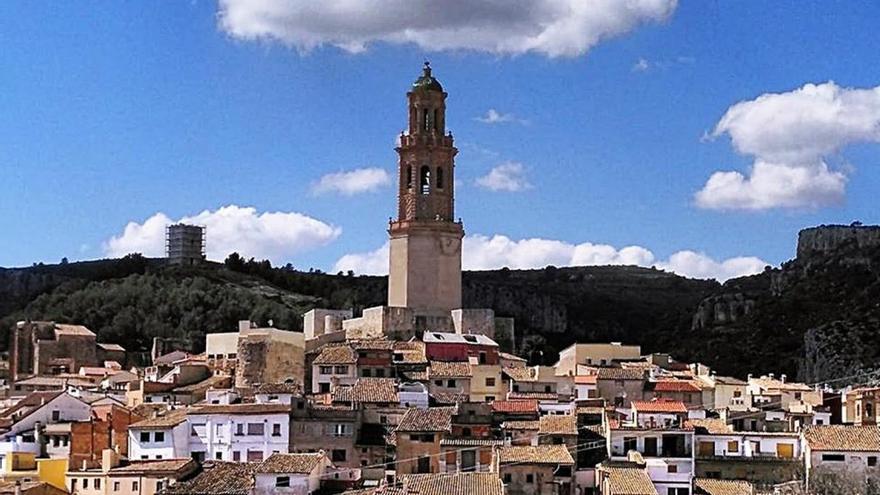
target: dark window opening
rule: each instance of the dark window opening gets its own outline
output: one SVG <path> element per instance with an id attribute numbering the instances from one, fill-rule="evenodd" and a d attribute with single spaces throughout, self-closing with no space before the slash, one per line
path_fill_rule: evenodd
<path id="1" fill-rule="evenodd" d="M 422 166 L 420 173 L 420 190 L 421 194 L 429 194 L 430 190 L 430 176 L 431 172 L 429 166 Z"/>

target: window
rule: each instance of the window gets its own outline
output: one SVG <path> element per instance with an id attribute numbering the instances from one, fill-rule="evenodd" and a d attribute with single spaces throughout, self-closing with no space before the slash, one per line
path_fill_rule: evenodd
<path id="1" fill-rule="evenodd" d="M 263 452 L 258 450 L 247 450 L 247 462 L 263 462 Z"/>
<path id="2" fill-rule="evenodd" d="M 121 488 L 121 483 L 117 481 L 116 480 L 113 484 L 113 491 L 119 491 Z"/>
<path id="3" fill-rule="evenodd" d="M 439 190 L 444 188 L 444 179 L 443 170 L 441 167 L 437 167 L 436 172 L 436 186 Z"/>
<path id="4" fill-rule="evenodd" d="M 242 423 L 236 423 L 236 427 L 235 434 L 237 436 L 243 436 L 244 434 L 244 424 Z"/>
<path id="5" fill-rule="evenodd" d="M 83 478 L 83 489 L 88 489 L 89 487 L 89 479 L 87 478 Z"/>
<path id="6" fill-rule="evenodd" d="M 544 392 L 547 393 L 552 393 L 552 387 L 549 385 L 545 385 Z"/>
<path id="7" fill-rule="evenodd" d="M 333 373 L 333 367 L 331 366 L 320 366 L 319 369 L 319 373 L 323 375 L 329 375 Z"/>
<path id="8" fill-rule="evenodd" d="M 503 482 L 506 484 L 508 484 L 512 482 L 512 477 L 510 473 L 505 473 L 503 476 Z"/>
<path id="9" fill-rule="evenodd" d="M 424 195 L 429 194 L 430 190 L 430 168 L 427 166 L 422 166 L 420 173 L 420 192 Z"/>
<path id="10" fill-rule="evenodd" d="M 742 395 L 742 391 L 740 390 L 735 390 L 733 393 L 733 397 L 736 398 L 740 398 Z"/>
<path id="11" fill-rule="evenodd" d="M 494 387 L 496 383 L 494 377 L 487 377 L 485 380 L 486 386 L 489 387 Z"/>
<path id="12" fill-rule="evenodd" d="M 412 186 L 412 167 L 411 165 L 406 167 L 406 186 L 409 190 Z"/>
<path id="13" fill-rule="evenodd" d="M 735 440 L 733 440 L 727 442 L 727 451 L 730 452 L 735 453 L 739 452 L 739 442 Z"/>
<path id="14" fill-rule="evenodd" d="M 794 397 L 796 400 L 800 400 L 802 397 L 802 393 L 800 392 L 796 392 L 794 393 Z"/>
<path id="15" fill-rule="evenodd" d="M 247 423 L 247 434 L 255 436 L 264 434 L 264 423 Z"/>
<path id="16" fill-rule="evenodd" d="M 74 478 L 73 478 L 71 482 L 71 492 L 75 493 L 77 490 L 77 484 L 78 480 Z"/>
<path id="17" fill-rule="evenodd" d="M 132 491 L 133 491 L 137 492 L 139 488 L 139 484 L 138 481 L 133 481 L 132 484 Z"/>
<path id="18" fill-rule="evenodd" d="M 348 372 L 348 366 L 344 365 L 339 365 L 335 366 L 334 370 L 336 374 L 347 374 Z"/>
<path id="19" fill-rule="evenodd" d="M 140 435 L 140 441 L 143 443 L 148 443 L 150 440 L 150 436 L 149 432 L 141 432 Z"/>
<path id="20" fill-rule="evenodd" d="M 822 457 L 822 461 L 827 462 L 845 462 L 845 455 L 841 454 L 823 454 Z"/>
<path id="21" fill-rule="evenodd" d="M 94 481 L 94 489 L 99 490 L 101 489 L 101 480 L 100 478 L 96 478 Z"/>
<path id="22" fill-rule="evenodd" d="M 867 465 L 871 467 L 873 467 L 877 466 L 877 457 L 875 456 L 868 456 L 867 459 Z"/>
<path id="23" fill-rule="evenodd" d="M 320 383 L 319 386 L 319 392 L 322 393 L 329 393 L 330 391 L 330 383 Z"/>
<path id="24" fill-rule="evenodd" d="M 452 379 L 448 379 L 450 380 L 447 380 L 447 387 L 449 388 L 456 387 L 456 380 Z"/>
<path id="25" fill-rule="evenodd" d="M 376 369 L 375 372 L 375 376 L 380 378 L 384 378 L 385 376 L 385 369 Z"/>
<path id="26" fill-rule="evenodd" d="M 871 403 L 867 403 L 865 406 L 865 412 L 866 416 L 870 417 L 873 416 L 873 406 Z"/>
<path id="27" fill-rule="evenodd" d="M 526 477 L 526 483 L 530 484 L 534 483 L 534 475 L 532 474 L 527 474 Z"/>
<path id="28" fill-rule="evenodd" d="M 60 419 L 60 411 L 56 410 L 53 410 L 52 413 L 52 421 L 55 422 L 59 421 Z"/>
<path id="29" fill-rule="evenodd" d="M 289 487 L 290 485 L 290 477 L 288 476 L 280 476 L 276 478 L 275 485 L 277 487 Z"/>
<path id="30" fill-rule="evenodd" d="M 463 428 L 462 429 L 462 436 L 466 437 L 470 437 L 472 434 L 471 428 L 465 427 Z"/>
<path id="31" fill-rule="evenodd" d="M 431 472 L 430 465 L 430 458 L 424 456 L 418 458 L 417 463 L 417 474 L 427 474 Z"/>
<path id="32" fill-rule="evenodd" d="M 229 359 L 236 359 L 237 355 L 236 353 L 231 353 L 226 357 Z"/>
<path id="33" fill-rule="evenodd" d="M 361 377 L 371 377 L 372 375 L 372 370 L 370 369 L 362 369 Z"/>
<path id="34" fill-rule="evenodd" d="M 345 449 L 333 449 L 331 454 L 332 456 L 331 460 L 334 462 L 345 462 L 347 457 Z"/>
<path id="35" fill-rule="evenodd" d="M 160 480 L 156 482 L 156 492 L 160 492 L 164 487 L 164 481 Z"/>
<path id="36" fill-rule="evenodd" d="M 649 456 L 653 457 L 657 456 L 658 448 L 658 439 L 655 437 L 644 437 L 644 446 L 643 453 L 645 456 Z"/>
<path id="37" fill-rule="evenodd" d="M 158 431 L 154 433 L 154 441 L 157 442 L 164 442 L 165 438 L 165 433 L 161 431 Z"/>
<path id="38" fill-rule="evenodd" d="M 156 460 L 160 460 L 163 459 L 163 456 L 161 455 L 156 455 L 155 458 Z"/>
<path id="39" fill-rule="evenodd" d="M 495 401 L 495 396 L 485 396 L 485 402 L 489 402 L 490 403 Z"/>
<path id="40" fill-rule="evenodd" d="M 333 435 L 338 437 L 341 436 L 351 436 L 351 430 L 350 425 L 346 424 L 333 424 Z"/>
<path id="41" fill-rule="evenodd" d="M 688 495 L 689 493 L 689 489 L 687 488 L 668 488 L 667 491 L 667 495 Z"/>
<path id="42" fill-rule="evenodd" d="M 240 462 L 241 458 L 241 452 L 239 451 L 233 451 L 232 456 L 232 460 L 235 462 Z"/>
<path id="43" fill-rule="evenodd" d="M 428 443 L 432 443 L 436 440 L 434 434 L 423 434 L 417 436 L 419 441 Z"/>
<path id="44" fill-rule="evenodd" d="M 443 386 L 443 381 L 441 380 L 435 380 L 434 382 L 435 386 Z"/>
<path id="45" fill-rule="evenodd" d="M 218 460 L 223 460 L 223 457 L 222 452 L 216 452 L 215 455 L 215 459 Z"/>
<path id="46" fill-rule="evenodd" d="M 623 443 L 624 455 L 630 451 L 637 450 L 637 439 L 634 437 L 625 437 Z"/>
<path id="47" fill-rule="evenodd" d="M 277 436 L 275 437 L 281 436 L 281 429 L 282 425 L 277 423 L 276 422 L 273 426 L 272 432 L 272 436 Z"/>
<path id="48" fill-rule="evenodd" d="M 487 355 L 485 351 L 481 351 L 479 354 L 479 364 L 486 364 L 487 362 Z"/>
<path id="49" fill-rule="evenodd" d="M 671 464 L 667 465 L 667 473 L 678 473 L 678 466 L 674 464 Z"/>

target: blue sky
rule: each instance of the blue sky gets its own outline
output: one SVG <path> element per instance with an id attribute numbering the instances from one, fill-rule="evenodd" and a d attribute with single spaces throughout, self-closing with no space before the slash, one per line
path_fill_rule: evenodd
<path id="1" fill-rule="evenodd" d="M 669 2 L 667 15 L 647 14 L 624 28 L 582 27 L 600 31 L 598 43 L 565 33 L 542 45 L 497 47 L 491 37 L 507 40 L 504 13 L 461 13 L 437 20 L 441 35 L 405 41 L 388 32 L 399 22 L 431 27 L 432 19 L 386 20 L 380 10 L 336 22 L 303 38 L 300 24 L 317 25 L 288 2 L 292 14 L 263 30 L 257 1 L 189 2 L 84 4 L 16 1 L 0 3 L 0 266 L 99 258 L 129 249 L 155 250 L 157 226 L 163 220 L 194 219 L 209 225 L 208 246 L 324 270 L 350 266 L 364 272 L 382 256 L 386 221 L 394 212 L 395 188 L 380 179 L 365 193 L 330 185 L 322 191 L 315 188 L 324 175 L 376 167 L 392 174 L 397 164 L 393 141 L 405 124 L 405 93 L 427 57 L 449 94 L 447 120 L 457 143 L 457 210 L 472 238 L 470 267 L 533 266 L 588 260 L 666 265 L 688 275 L 724 277 L 793 258 L 798 229 L 822 223 L 879 222 L 876 194 L 880 189 L 880 96 L 876 49 L 880 44 L 880 5 L 875 2 Z M 772 163 L 772 181 L 749 189 L 725 182 L 701 201 L 696 195 L 717 171 L 738 171 L 747 178 L 756 161 Z M 441 33 L 482 14 L 499 30 L 471 40 L 466 33 L 444 39 Z M 519 190 L 493 190 L 477 180 L 504 165 Z M 735 103 L 756 101 L 716 134 L 712 132 Z M 690 263 L 712 262 L 704 268 L 674 262 L 673 254 L 693 250 Z M 625 246 L 639 246 L 651 255 L 619 256 Z M 571 257 L 571 248 L 590 242 L 588 257 Z M 480 121 L 490 109 L 505 117 L 493 124 Z M 614 252 L 594 256 L 595 245 L 610 245 Z M 449 2 L 452 9 L 467 9 L 479 2 Z M 736 257 L 752 257 L 731 268 L 721 263 Z M 805 83 L 820 85 L 817 105 Z M 782 98 L 755 100 L 773 92 Z M 801 151 L 820 142 L 819 151 Z"/>

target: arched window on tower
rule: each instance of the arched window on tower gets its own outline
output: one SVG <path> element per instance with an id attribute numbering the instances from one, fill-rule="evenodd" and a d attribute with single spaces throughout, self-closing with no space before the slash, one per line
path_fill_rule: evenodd
<path id="1" fill-rule="evenodd" d="M 444 188 L 444 179 L 443 170 L 441 167 L 437 167 L 436 172 L 436 186 L 439 190 Z"/>
<path id="2" fill-rule="evenodd" d="M 406 185 L 407 189 L 411 189 L 412 187 L 412 166 L 408 165 L 406 169 Z"/>
<path id="3" fill-rule="evenodd" d="M 429 194 L 430 190 L 430 168 L 427 166 L 422 166 L 420 172 L 420 188 L 421 194 Z"/>

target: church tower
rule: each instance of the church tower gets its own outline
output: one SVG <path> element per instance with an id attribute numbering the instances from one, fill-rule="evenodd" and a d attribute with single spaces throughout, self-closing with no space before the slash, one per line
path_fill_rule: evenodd
<path id="1" fill-rule="evenodd" d="M 388 305 L 394 307 L 406 307 L 419 310 L 448 310 L 461 308 L 461 243 L 464 233 L 461 222 L 454 221 L 454 158 L 457 152 L 451 134 L 445 131 L 446 94 L 441 85 L 432 75 L 430 65 L 426 62 L 421 76 L 413 84 L 408 95 L 408 130 L 400 135 L 397 150 L 399 155 L 398 218 L 389 223 L 390 247 L 389 292 Z"/>

